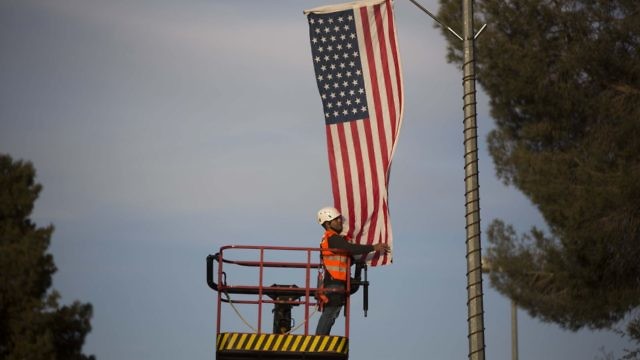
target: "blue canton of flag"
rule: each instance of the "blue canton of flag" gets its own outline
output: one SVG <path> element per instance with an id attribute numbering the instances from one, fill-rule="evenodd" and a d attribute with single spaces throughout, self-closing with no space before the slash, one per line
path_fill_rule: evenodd
<path id="1" fill-rule="evenodd" d="M 329 14 L 309 14 L 310 33 L 312 54 L 317 82 L 323 105 L 326 124 L 332 124 L 360 119 L 364 119 L 369 117 L 366 99 L 366 95 L 354 20 L 353 9 Z"/>

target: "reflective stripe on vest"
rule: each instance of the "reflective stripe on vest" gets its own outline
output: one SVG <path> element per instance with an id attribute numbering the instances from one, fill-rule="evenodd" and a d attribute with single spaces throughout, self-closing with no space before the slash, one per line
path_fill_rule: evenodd
<path id="1" fill-rule="evenodd" d="M 335 231 L 327 230 L 324 235 L 321 243 L 322 253 L 322 263 L 333 279 L 338 280 L 345 281 L 347 280 L 348 262 L 348 256 L 345 254 L 337 254 L 329 250 L 329 246 L 328 239 L 334 235 L 338 235 Z"/>

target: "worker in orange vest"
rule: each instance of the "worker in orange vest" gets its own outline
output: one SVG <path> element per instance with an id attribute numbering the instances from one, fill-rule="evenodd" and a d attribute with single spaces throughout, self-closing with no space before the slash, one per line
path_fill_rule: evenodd
<path id="1" fill-rule="evenodd" d="M 324 270 L 324 278 L 323 285 L 328 301 L 324 306 L 323 311 L 316 328 L 316 335 L 328 335 L 344 303 L 349 261 L 349 256 L 367 254 L 374 251 L 386 253 L 390 251 L 389 245 L 381 243 L 373 245 L 361 245 L 350 242 L 346 236 L 340 235 L 343 229 L 343 218 L 340 212 L 332 207 L 326 207 L 319 210 L 317 214 L 318 223 L 326 230 L 321 242 L 321 257 Z M 336 252 L 331 250 L 341 250 Z"/>

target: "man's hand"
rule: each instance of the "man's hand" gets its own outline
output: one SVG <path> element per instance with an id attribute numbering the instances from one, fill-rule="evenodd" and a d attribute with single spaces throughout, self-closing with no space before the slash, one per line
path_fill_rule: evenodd
<path id="1" fill-rule="evenodd" d="M 388 244 L 382 243 L 378 243 L 374 245 L 373 244 L 374 250 L 374 251 L 379 252 L 387 253 L 390 251 L 390 247 Z"/>

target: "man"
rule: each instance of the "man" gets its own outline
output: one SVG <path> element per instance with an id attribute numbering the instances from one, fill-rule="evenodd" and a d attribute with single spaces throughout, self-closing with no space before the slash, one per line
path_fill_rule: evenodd
<path id="1" fill-rule="evenodd" d="M 326 291 L 329 301 L 325 305 L 321 316 L 317 324 L 316 335 L 328 335 L 344 303 L 344 293 L 347 281 L 349 257 L 353 255 L 362 255 L 373 251 L 387 253 L 390 249 L 389 245 L 380 243 L 373 245 L 361 245 L 349 242 L 349 239 L 340 234 L 343 229 L 343 218 L 340 212 L 336 209 L 332 207 L 326 207 L 319 210 L 317 214 L 318 221 L 325 230 L 320 247 L 322 248 L 321 254 L 322 262 L 324 269 L 324 286 L 325 290 L 335 290 L 339 292 Z M 333 252 L 328 249 L 342 250 L 340 252 Z"/>

